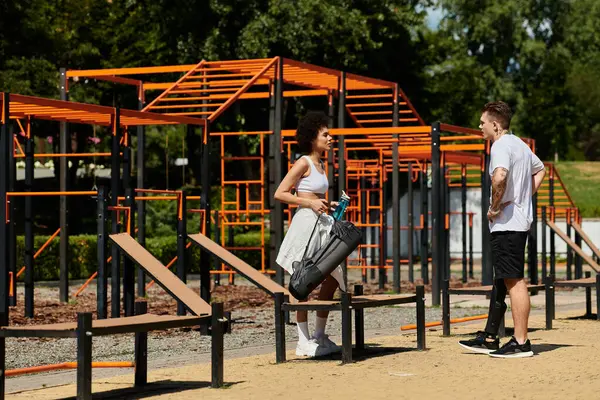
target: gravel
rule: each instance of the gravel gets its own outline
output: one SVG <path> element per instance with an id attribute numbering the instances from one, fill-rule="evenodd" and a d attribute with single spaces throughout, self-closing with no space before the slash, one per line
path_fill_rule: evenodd
<path id="1" fill-rule="evenodd" d="M 72 361 L 76 361 L 76 339 L 51 339 L 7 338 L 6 365 L 7 369 L 19 368 Z M 233 311 L 232 317 L 233 321 L 231 334 L 225 335 L 225 351 L 265 345 L 272 345 L 274 352 L 275 341 L 273 308 L 261 307 Z M 148 350 L 149 362 L 209 352 L 211 343 L 210 337 L 201 335 L 198 331 L 187 329 L 174 329 L 168 331 L 149 333 Z M 365 310 L 365 330 L 388 330 L 399 333 L 400 325 L 415 323 L 416 314 L 414 305 L 405 305 L 369 309 Z M 132 334 L 101 336 L 93 339 L 93 356 L 95 361 L 133 361 L 134 340 Z M 327 330 L 338 342 L 341 329 L 341 312 L 330 312 Z M 453 318 L 481 313 L 481 309 L 457 308 L 452 311 Z M 441 320 L 441 308 L 426 308 L 426 321 Z M 297 340 L 297 331 L 295 325 L 286 325 L 286 339 L 292 341 Z M 312 332 L 314 320 L 314 313 L 309 313 L 309 324 Z"/>

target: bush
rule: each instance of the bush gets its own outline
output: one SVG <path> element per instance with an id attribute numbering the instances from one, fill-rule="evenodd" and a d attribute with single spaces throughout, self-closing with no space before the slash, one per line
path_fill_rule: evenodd
<path id="1" fill-rule="evenodd" d="M 97 269 L 97 235 L 75 235 L 69 237 L 68 267 L 69 271 L 69 279 L 88 279 Z M 45 280 L 58 280 L 60 268 L 59 261 L 59 237 L 57 236 L 39 256 L 34 262 L 34 280 L 38 281 Z M 166 236 L 146 239 L 146 249 L 164 264 L 166 265 L 177 255 L 177 239 L 175 235 Z M 238 246 L 251 247 L 260 246 L 260 234 L 253 232 L 234 236 L 234 244 Z M 244 251 L 234 251 L 238 256 L 257 269 L 261 267 L 261 252 L 257 250 L 246 250 Z M 201 263 L 199 246 L 192 245 L 189 253 L 188 273 L 199 273 Z M 17 236 L 17 271 L 24 265 L 25 248 L 23 236 Z M 34 253 L 48 240 L 49 236 L 35 236 L 34 241 Z M 268 266 L 269 250 L 269 238 L 268 233 L 265 238 L 266 244 L 266 261 Z M 110 254 L 110 246 L 107 250 L 107 258 Z M 19 279 L 24 280 L 24 273 Z"/>

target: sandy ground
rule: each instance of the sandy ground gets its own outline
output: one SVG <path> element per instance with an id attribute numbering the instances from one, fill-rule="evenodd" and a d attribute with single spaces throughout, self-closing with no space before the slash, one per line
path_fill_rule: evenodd
<path id="1" fill-rule="evenodd" d="M 558 313 L 552 331 L 543 330 L 544 320 L 542 315 L 532 315 L 530 336 L 536 356 L 523 359 L 494 359 L 485 355 L 467 353 L 457 345 L 457 339 L 483 328 L 485 321 L 453 326 L 452 337 L 442 337 L 441 330 L 428 330 L 427 335 L 427 352 L 416 351 L 416 337 L 413 332 L 368 340 L 368 350 L 355 356 L 355 362 L 342 366 L 338 357 L 316 360 L 301 360 L 294 356 L 291 348 L 288 354 L 289 362 L 277 366 L 273 353 L 227 360 L 225 364 L 226 389 L 210 389 L 210 364 L 193 365 L 149 371 L 150 386 L 143 392 L 131 393 L 133 375 L 93 379 L 94 398 L 222 399 L 308 399 L 318 393 L 320 397 L 329 399 L 424 398 L 461 399 L 565 399 L 586 399 L 599 398 L 600 388 L 600 345 L 597 340 L 600 327 L 599 321 L 574 318 L 582 314 L 581 310 Z M 73 397 L 76 392 L 76 385 L 69 385 L 27 391 L 8 395 L 7 399 L 52 399 Z M 507 314 L 507 326 L 512 326 L 512 322 Z"/>

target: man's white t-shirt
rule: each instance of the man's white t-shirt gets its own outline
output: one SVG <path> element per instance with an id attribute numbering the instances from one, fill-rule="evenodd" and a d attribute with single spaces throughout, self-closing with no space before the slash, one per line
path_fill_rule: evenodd
<path id="1" fill-rule="evenodd" d="M 508 203 L 494 221 L 489 223 L 490 232 L 505 231 L 528 231 L 533 220 L 532 199 L 532 176 L 543 169 L 544 165 L 540 160 L 521 139 L 512 134 L 505 134 L 492 144 L 490 156 L 490 176 L 493 176 L 494 170 L 499 167 L 507 169 L 507 185 L 501 204 Z M 490 205 L 491 203 L 491 192 L 490 194 Z"/>

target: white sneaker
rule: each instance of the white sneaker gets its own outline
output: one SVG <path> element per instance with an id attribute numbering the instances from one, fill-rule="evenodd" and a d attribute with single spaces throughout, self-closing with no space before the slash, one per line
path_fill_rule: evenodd
<path id="1" fill-rule="evenodd" d="M 329 353 L 336 353 L 341 351 L 342 350 L 341 346 L 339 346 L 334 342 L 331 340 L 327 334 L 323 334 L 323 335 L 316 339 L 315 339 L 318 344 L 323 347 L 327 348 L 329 351 Z"/>
<path id="2" fill-rule="evenodd" d="M 319 344 L 314 338 L 308 341 L 299 341 L 296 348 L 296 356 L 305 356 L 310 357 L 321 356 L 329 354 L 330 352 L 329 348 Z"/>

